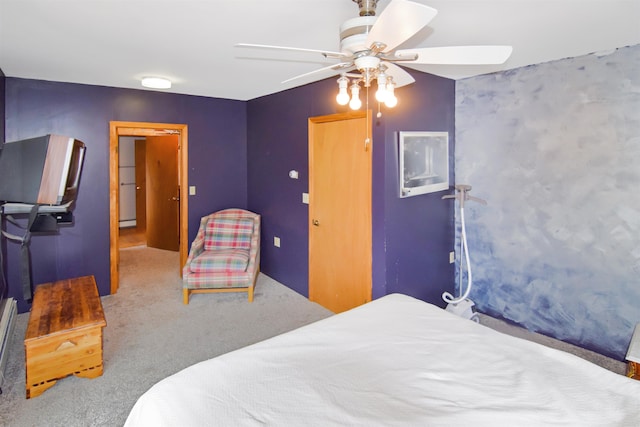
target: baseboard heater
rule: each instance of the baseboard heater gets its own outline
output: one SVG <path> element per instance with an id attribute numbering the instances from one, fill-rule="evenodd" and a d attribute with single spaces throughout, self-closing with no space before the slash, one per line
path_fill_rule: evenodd
<path id="1" fill-rule="evenodd" d="M 5 372 L 8 360 L 9 347 L 16 320 L 17 312 L 17 304 L 15 298 L 7 298 L 0 301 L 0 394 L 2 393 L 2 389 L 5 379 Z"/>

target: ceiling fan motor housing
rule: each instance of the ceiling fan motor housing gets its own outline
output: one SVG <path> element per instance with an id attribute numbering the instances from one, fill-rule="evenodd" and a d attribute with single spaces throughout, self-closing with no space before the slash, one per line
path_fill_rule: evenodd
<path id="1" fill-rule="evenodd" d="M 340 27 L 340 49 L 342 53 L 349 55 L 359 52 L 369 50 L 370 46 L 366 45 L 367 36 L 378 18 L 374 16 L 361 16 L 359 17 L 350 19 L 344 22 Z"/>

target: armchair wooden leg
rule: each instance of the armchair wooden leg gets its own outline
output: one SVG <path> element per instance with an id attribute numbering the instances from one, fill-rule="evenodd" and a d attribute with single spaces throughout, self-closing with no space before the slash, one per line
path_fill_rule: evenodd
<path id="1" fill-rule="evenodd" d="M 188 288 L 183 288 L 183 303 L 186 305 L 190 304 L 189 303 L 189 293 L 190 293 Z"/>
<path id="2" fill-rule="evenodd" d="M 254 293 L 254 286 L 249 286 L 247 291 L 248 295 L 248 301 L 251 303 L 253 301 Z"/>

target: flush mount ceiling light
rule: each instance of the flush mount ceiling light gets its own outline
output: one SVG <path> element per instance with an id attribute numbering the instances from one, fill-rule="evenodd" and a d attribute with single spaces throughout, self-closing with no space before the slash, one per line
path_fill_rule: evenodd
<path id="1" fill-rule="evenodd" d="M 167 89 L 171 88 L 171 81 L 167 79 L 158 77 L 144 77 L 141 82 L 144 87 L 155 89 Z"/>

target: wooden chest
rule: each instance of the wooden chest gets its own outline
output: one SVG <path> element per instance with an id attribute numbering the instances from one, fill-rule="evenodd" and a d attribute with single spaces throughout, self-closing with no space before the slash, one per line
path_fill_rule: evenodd
<path id="1" fill-rule="evenodd" d="M 627 365 L 627 376 L 634 379 L 640 380 L 640 363 L 629 361 Z"/>
<path id="2" fill-rule="evenodd" d="M 106 323 L 94 276 L 86 276 L 39 285 L 36 288 L 24 342 L 25 346 L 26 372 L 26 398 L 36 397 L 55 384 L 57 380 L 70 375 L 89 378 L 95 378 L 103 374 L 103 348 L 102 329 Z"/>

